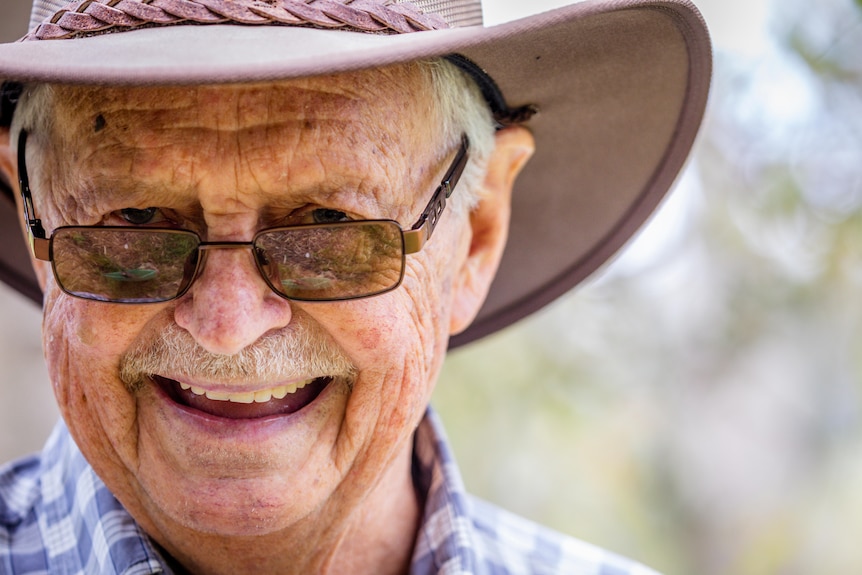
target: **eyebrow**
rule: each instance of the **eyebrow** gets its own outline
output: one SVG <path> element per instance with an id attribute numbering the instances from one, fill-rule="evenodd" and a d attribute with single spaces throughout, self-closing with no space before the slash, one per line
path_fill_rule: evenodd
<path id="1" fill-rule="evenodd" d="M 429 170 L 429 182 L 417 182 L 412 193 L 386 193 L 398 188 L 387 178 L 374 178 L 375 170 L 361 170 L 348 161 L 337 161 L 337 153 L 324 172 L 326 179 L 301 178 L 299 182 L 283 173 L 283 181 L 274 183 L 271 187 L 253 191 L 260 199 L 256 208 L 262 219 L 281 208 L 296 207 L 306 202 L 349 211 L 369 219 L 393 219 L 406 226 L 412 224 L 420 203 L 433 189 L 436 169 Z M 87 189 L 69 190 L 67 197 L 75 206 L 75 211 L 87 219 L 94 219 L 114 210 L 125 208 L 165 207 L 188 213 L 191 218 L 200 216 L 201 211 L 199 178 L 192 179 L 191 170 L 188 177 L 173 179 L 173 175 L 183 166 L 168 166 L 165 170 L 154 172 L 154 177 L 129 177 L 126 173 L 134 173 L 134 160 L 119 161 L 119 172 L 111 168 L 99 169 L 100 164 L 85 162 L 74 167 L 88 184 Z M 132 157 L 136 149 L 129 147 L 129 154 L 122 153 L 125 147 L 121 142 L 114 152 L 118 159 L 123 156 Z M 302 175 L 307 172 L 298 167 L 291 172 Z"/>
<path id="2" fill-rule="evenodd" d="M 257 192 L 260 204 L 257 208 L 261 222 L 285 216 L 279 211 L 297 208 L 309 203 L 355 213 L 366 219 L 405 219 L 416 218 L 411 212 L 412 204 L 408 201 L 389 201 L 391 194 L 385 194 L 384 182 L 369 183 L 369 177 L 339 178 L 342 182 L 327 180 L 289 187 L 279 191 L 270 190 Z M 90 189 L 83 193 L 70 193 L 68 199 L 74 201 L 78 213 L 94 217 L 125 208 L 159 207 L 177 210 L 191 218 L 202 218 L 203 212 L 199 190 L 196 185 L 176 187 L 160 184 L 154 181 L 138 180 L 97 174 L 90 179 Z M 428 190 L 417 190 L 417 197 L 424 198 Z"/>

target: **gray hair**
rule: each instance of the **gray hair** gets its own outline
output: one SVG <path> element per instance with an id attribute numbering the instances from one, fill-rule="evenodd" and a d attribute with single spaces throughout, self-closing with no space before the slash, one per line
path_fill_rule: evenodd
<path id="1" fill-rule="evenodd" d="M 457 213 L 462 213 L 473 208 L 480 199 L 480 191 L 485 175 L 488 160 L 495 147 L 494 134 L 496 130 L 496 124 L 489 107 L 474 80 L 448 60 L 440 58 L 419 63 L 430 72 L 432 89 L 435 97 L 434 101 L 444 125 L 444 138 L 450 149 L 456 145 L 464 134 L 470 139 L 470 160 L 464 172 L 456 193 L 451 198 L 452 209 Z"/>
<path id="2" fill-rule="evenodd" d="M 29 132 L 42 134 L 51 131 L 53 116 L 53 90 L 50 84 L 33 83 L 24 85 L 18 99 L 10 130 L 13 148 L 17 145 L 18 136 L 21 130 L 25 129 Z"/>
<path id="3" fill-rule="evenodd" d="M 428 81 L 433 92 L 432 104 L 442 124 L 443 142 L 446 147 L 440 153 L 448 156 L 461 140 L 462 135 L 466 135 L 470 142 L 470 160 L 463 174 L 456 193 L 451 197 L 449 209 L 460 215 L 474 207 L 479 200 L 481 187 L 490 155 L 494 148 L 495 121 L 476 83 L 452 63 L 441 58 L 417 62 L 419 70 Z M 17 145 L 17 136 L 22 129 L 35 134 L 50 134 L 54 118 L 54 90 L 51 84 L 36 83 L 24 85 L 11 127 L 13 146 Z"/>

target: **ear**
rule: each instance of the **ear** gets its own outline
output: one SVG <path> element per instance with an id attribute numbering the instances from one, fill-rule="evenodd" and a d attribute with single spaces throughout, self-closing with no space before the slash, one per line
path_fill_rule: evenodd
<path id="1" fill-rule="evenodd" d="M 26 235 L 18 181 L 17 158 L 17 152 L 12 149 L 10 131 L 8 127 L 2 127 L 0 131 L 0 176 L 11 191 L 16 203 L 16 210 L 21 229 L 21 233 Z M 39 285 L 44 293 L 47 276 L 50 272 L 47 263 L 37 260 L 31 256 L 31 260 Z"/>
<path id="2" fill-rule="evenodd" d="M 470 227 L 471 235 L 469 251 L 456 277 L 453 287 L 453 304 L 450 319 L 450 336 L 459 333 L 468 327 L 482 306 L 498 267 L 506 243 L 511 209 L 511 193 L 516 178 L 533 153 L 535 146 L 532 134 L 523 126 L 513 126 L 499 130 L 495 135 L 496 146 L 489 160 L 486 174 L 480 194 L 480 201 L 470 214 Z"/>

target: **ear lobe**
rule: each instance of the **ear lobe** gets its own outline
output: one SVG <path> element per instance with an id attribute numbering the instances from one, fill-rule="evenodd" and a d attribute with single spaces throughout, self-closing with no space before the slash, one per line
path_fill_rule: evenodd
<path id="1" fill-rule="evenodd" d="M 500 262 L 507 238 L 511 208 L 511 194 L 515 179 L 534 152 L 535 146 L 532 134 L 523 126 L 511 126 L 498 131 L 495 136 L 495 148 L 489 159 L 486 175 L 480 193 L 480 201 L 470 214 L 471 237 L 469 251 L 457 275 L 453 288 L 453 304 L 450 319 L 450 335 L 458 334 L 470 325 L 484 302 Z"/>

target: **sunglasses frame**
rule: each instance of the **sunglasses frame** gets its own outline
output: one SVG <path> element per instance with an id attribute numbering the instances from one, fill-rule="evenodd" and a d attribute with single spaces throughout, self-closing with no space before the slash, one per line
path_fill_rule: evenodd
<path id="1" fill-rule="evenodd" d="M 430 239 L 449 198 L 461 177 L 469 159 L 469 140 L 465 133 L 462 137 L 459 149 L 418 220 L 409 230 L 404 230 L 395 220 L 358 220 L 325 224 L 313 224 L 293 226 L 283 226 L 259 230 L 251 241 L 204 242 L 197 233 L 190 230 L 166 228 L 136 228 L 132 226 L 63 226 L 54 230 L 49 239 L 40 219 L 36 218 L 26 161 L 26 145 L 29 134 L 26 130 L 20 130 L 17 151 L 19 186 L 28 233 L 28 241 L 33 257 L 39 260 L 51 262 L 54 275 L 60 288 L 70 296 L 103 303 L 134 304 L 165 303 L 181 297 L 189 290 L 201 273 L 208 251 L 215 249 L 238 249 L 249 248 L 254 252 L 254 244 L 261 235 L 270 232 L 287 229 L 353 226 L 371 223 L 379 224 L 383 223 L 395 225 L 401 233 L 403 245 L 401 270 L 398 281 L 389 288 L 362 295 L 323 299 L 299 298 L 288 296 L 274 287 L 270 279 L 266 274 L 257 255 L 253 255 L 258 271 L 265 282 L 278 296 L 291 301 L 311 301 L 315 302 L 342 301 L 376 296 L 396 289 L 403 280 L 406 256 L 420 251 Z M 113 229 L 136 230 L 156 233 L 179 232 L 193 235 L 198 239 L 196 267 L 188 282 L 173 297 L 151 301 L 115 301 L 88 297 L 68 291 L 57 276 L 53 254 L 54 235 L 60 230 L 79 229 Z"/>

